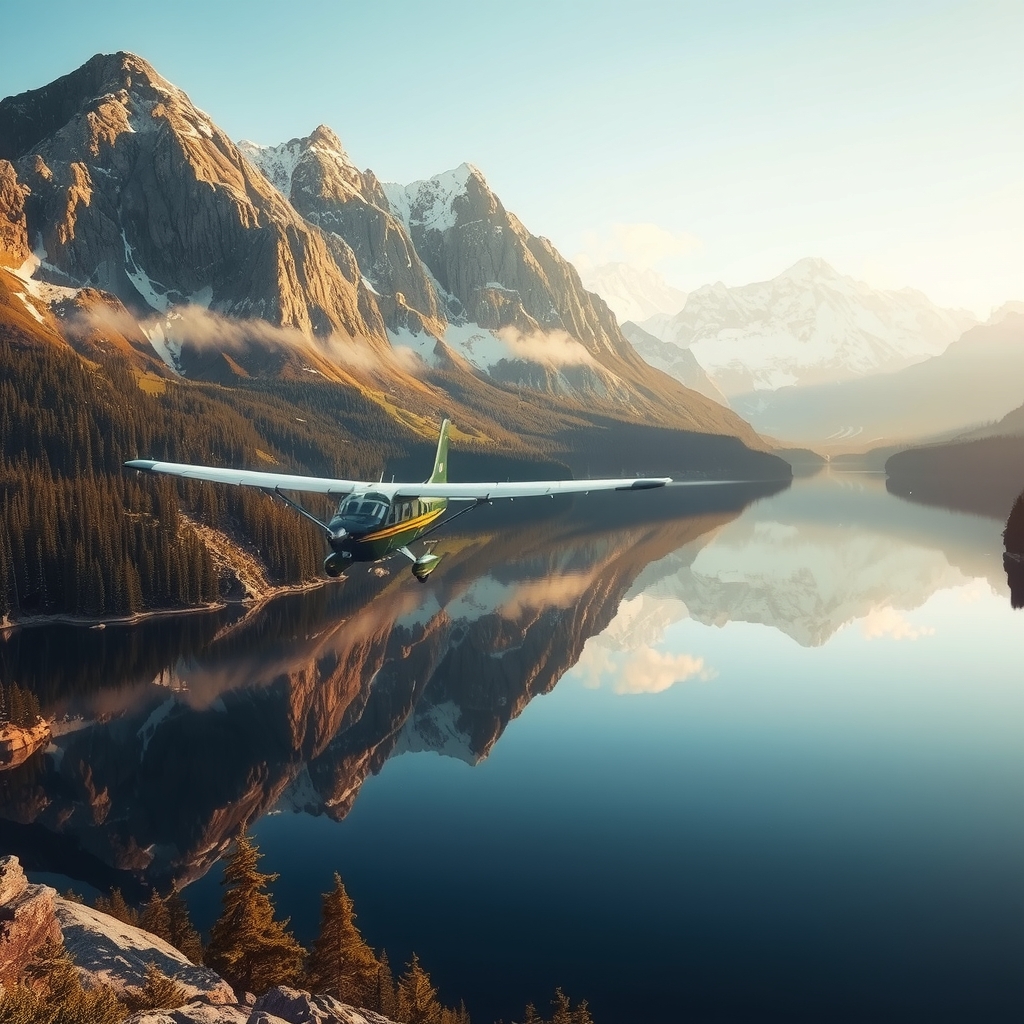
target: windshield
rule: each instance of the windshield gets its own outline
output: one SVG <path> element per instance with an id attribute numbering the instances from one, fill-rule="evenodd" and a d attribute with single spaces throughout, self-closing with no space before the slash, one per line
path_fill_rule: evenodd
<path id="1" fill-rule="evenodd" d="M 338 515 L 345 519 L 358 519 L 362 525 L 371 526 L 383 522 L 387 515 L 389 507 L 389 503 L 382 495 L 370 494 L 355 495 L 355 493 L 344 500 L 338 510 Z"/>

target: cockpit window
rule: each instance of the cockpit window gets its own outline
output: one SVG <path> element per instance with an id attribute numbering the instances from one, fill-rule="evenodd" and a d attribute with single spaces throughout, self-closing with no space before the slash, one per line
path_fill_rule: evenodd
<path id="1" fill-rule="evenodd" d="M 382 496 L 370 494 L 368 495 L 351 495 L 342 502 L 338 510 L 338 515 L 344 518 L 360 520 L 362 525 L 369 527 L 383 522 L 388 513 L 390 503 Z"/>

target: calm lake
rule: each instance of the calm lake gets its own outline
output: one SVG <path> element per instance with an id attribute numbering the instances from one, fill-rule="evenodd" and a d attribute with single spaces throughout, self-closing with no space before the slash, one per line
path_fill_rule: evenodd
<path id="1" fill-rule="evenodd" d="M 279 878 L 274 898 L 302 941 L 310 942 L 334 871 L 343 874 L 366 938 L 398 967 L 416 950 L 447 1003 L 464 998 L 477 1024 L 520 1018 L 528 1000 L 545 1010 L 556 986 L 589 1002 L 597 1024 L 674 1021 L 1021 1021 L 1024 1013 L 1024 612 L 1012 610 L 1002 561 L 1001 522 L 907 503 L 888 494 L 880 476 L 820 474 L 774 494 L 730 485 L 482 510 L 476 523 L 436 546 L 446 557 L 428 584 L 418 584 L 399 560 L 243 617 L 238 609 L 101 630 L 59 627 L 24 630 L 0 643 L 2 678 L 31 685 L 58 720 L 55 746 L 0 781 L 0 852 L 18 852 L 39 878 L 70 877 L 79 891 L 115 884 L 139 898 L 150 884 L 182 883 L 198 924 L 206 929 L 219 911 L 221 856 L 246 821 Z"/>

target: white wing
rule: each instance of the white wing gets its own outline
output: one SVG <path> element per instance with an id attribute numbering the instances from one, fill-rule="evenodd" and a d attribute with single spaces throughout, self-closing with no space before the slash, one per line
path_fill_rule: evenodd
<path id="1" fill-rule="evenodd" d="M 466 501 L 576 493 L 603 490 L 637 490 L 661 487 L 672 482 L 670 478 L 634 478 L 589 480 L 470 483 L 405 483 L 346 480 L 218 468 L 144 460 L 133 460 L 124 464 L 130 468 L 174 475 L 189 479 L 263 488 L 341 495 L 356 491 L 372 490 L 392 498 L 397 495 L 408 497 L 439 497 L 457 501 Z"/>

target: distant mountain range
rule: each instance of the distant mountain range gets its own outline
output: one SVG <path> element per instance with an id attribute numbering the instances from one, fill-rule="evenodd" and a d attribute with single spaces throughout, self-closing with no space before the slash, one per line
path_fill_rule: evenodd
<path id="1" fill-rule="evenodd" d="M 578 266 L 581 279 L 586 289 L 599 295 L 606 302 L 621 324 L 628 321 L 641 322 L 657 315 L 672 316 L 682 310 L 687 298 L 686 293 L 672 286 L 653 269 L 637 267 L 623 262 L 612 262 L 595 266 L 581 262 Z"/>
<path id="2" fill-rule="evenodd" d="M 941 354 L 895 372 L 873 375 L 857 380 L 734 396 L 731 403 L 760 430 L 791 442 L 838 448 L 881 446 L 955 432 L 997 420 L 1024 401 L 1024 313 L 1004 312 L 993 322 L 973 327 Z"/>
<path id="3" fill-rule="evenodd" d="M 690 293 L 682 310 L 674 316 L 655 315 L 639 326 L 659 339 L 689 350 L 716 385 L 728 396 L 775 390 L 782 387 L 832 383 L 894 370 L 938 354 L 977 321 L 969 312 L 940 309 L 915 290 L 880 291 L 839 273 L 821 259 L 803 259 L 770 281 L 730 288 L 721 283 L 702 287 Z"/>
<path id="4" fill-rule="evenodd" d="M 409 186 L 386 185 L 351 162 L 336 135 L 325 126 L 277 147 L 234 142 L 180 90 L 133 53 L 96 55 L 80 68 L 42 88 L 0 101 L 0 238 L 6 263 L 45 309 L 44 288 L 65 287 L 65 302 L 86 286 L 121 301 L 106 300 L 102 320 L 145 337 L 172 374 L 230 384 L 255 378 L 309 382 L 325 380 L 369 396 L 398 421 L 426 437 L 440 411 L 456 414 L 479 444 L 513 442 L 518 424 L 495 411 L 512 402 L 540 434 L 570 439 L 604 420 L 705 435 L 725 435 L 761 451 L 770 447 L 738 416 L 644 362 L 623 335 L 605 301 L 585 290 L 575 270 L 548 241 L 529 232 L 490 189 L 480 171 L 468 164 Z M 75 313 L 96 327 L 94 311 Z M 151 369 L 149 356 L 130 354 Z"/>

